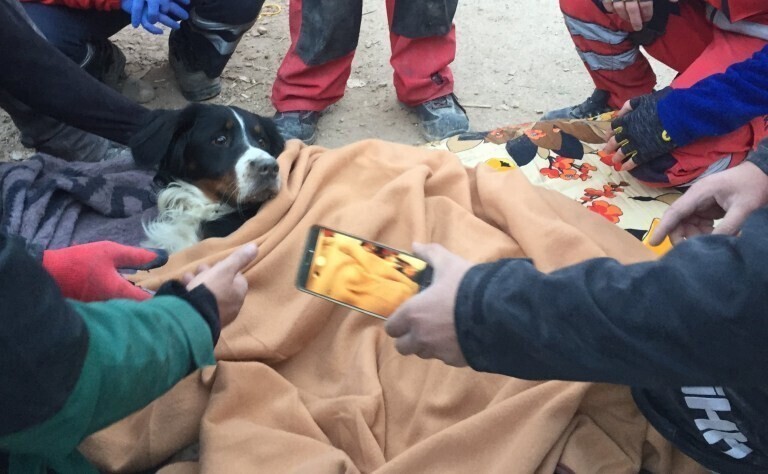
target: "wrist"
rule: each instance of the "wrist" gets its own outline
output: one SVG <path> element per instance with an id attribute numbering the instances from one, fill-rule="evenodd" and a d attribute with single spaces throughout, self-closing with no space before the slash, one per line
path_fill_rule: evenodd
<path id="1" fill-rule="evenodd" d="M 191 290 L 187 290 L 185 286 L 180 282 L 175 280 L 171 280 L 162 285 L 157 291 L 156 296 L 162 296 L 166 295 L 175 296 L 182 299 L 188 303 L 198 312 L 208 325 L 211 333 L 213 344 L 215 346 L 219 338 L 221 330 L 221 324 L 217 301 L 213 294 L 204 285 L 200 285 Z"/>

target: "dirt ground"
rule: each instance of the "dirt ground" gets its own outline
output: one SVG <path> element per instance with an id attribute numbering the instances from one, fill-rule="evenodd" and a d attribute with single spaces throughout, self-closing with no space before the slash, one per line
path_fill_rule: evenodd
<path id="1" fill-rule="evenodd" d="M 580 102 L 590 94 L 593 87 L 568 37 L 556 0 L 484 0 L 460 2 L 456 18 L 458 45 L 457 56 L 452 68 L 456 79 L 456 93 L 467 109 L 473 130 L 487 130 L 501 125 L 534 120 L 546 110 Z M 386 14 L 383 0 L 365 0 L 361 37 L 345 98 L 334 106 L 321 118 L 318 144 L 334 148 L 360 139 L 374 137 L 409 144 L 423 143 L 417 121 L 397 100 L 392 84 Z M 263 115 L 271 115 L 274 111 L 269 98 L 276 70 L 289 46 L 287 5 L 289 0 L 268 0 L 257 24 L 244 38 L 224 74 L 224 92 L 212 102 L 236 105 Z M 127 73 L 152 83 L 157 97 L 147 105 L 153 108 L 181 107 L 186 103 L 178 91 L 167 61 L 167 36 L 154 36 L 128 27 L 114 38 L 128 57 Z M 9 118 L 0 112 L 0 159 L 19 159 L 30 154 L 18 142 L 18 136 Z M 671 80 L 671 71 L 658 68 L 661 84 Z"/>

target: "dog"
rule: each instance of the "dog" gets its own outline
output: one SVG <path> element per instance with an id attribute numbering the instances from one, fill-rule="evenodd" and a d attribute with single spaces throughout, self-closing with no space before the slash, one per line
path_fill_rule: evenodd
<path id="1" fill-rule="evenodd" d="M 148 239 L 141 245 L 175 252 L 210 237 L 223 237 L 231 233 L 256 214 L 262 204 L 276 195 L 281 187 L 277 158 L 286 145 L 271 119 L 254 114 L 237 107 L 203 104 L 194 104 L 178 111 L 152 111 L 146 123 L 129 143 L 136 165 L 156 169 L 155 182 L 161 189 L 158 195 L 158 217 L 143 224 Z"/>

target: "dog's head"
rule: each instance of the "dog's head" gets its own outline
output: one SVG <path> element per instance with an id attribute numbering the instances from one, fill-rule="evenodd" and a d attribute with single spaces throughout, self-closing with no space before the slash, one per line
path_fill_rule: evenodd
<path id="1" fill-rule="evenodd" d="M 279 169 L 276 158 L 284 149 L 284 141 L 271 120 L 236 107 L 202 104 L 194 104 L 178 111 L 159 111 L 153 112 L 146 126 L 134 136 L 130 144 L 134 159 L 138 165 L 157 169 L 156 181 L 163 185 L 178 180 L 186 181 L 196 186 L 209 198 L 236 208 L 263 202 L 274 196 L 280 189 Z"/>

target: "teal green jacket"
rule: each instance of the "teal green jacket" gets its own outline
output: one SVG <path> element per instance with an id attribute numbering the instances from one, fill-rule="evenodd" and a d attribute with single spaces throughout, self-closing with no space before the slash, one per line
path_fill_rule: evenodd
<path id="1" fill-rule="evenodd" d="M 119 300 L 88 304 L 64 300 L 53 282 L 36 261 L 27 255 L 22 244 L 0 234 L 0 381 L 0 459 L 0 473 L 6 461 L 11 473 L 36 474 L 51 470 L 61 473 L 88 473 L 97 471 L 77 450 L 77 446 L 88 436 L 140 409 L 167 391 L 183 378 L 201 366 L 214 364 L 212 329 L 192 299 L 174 296 L 157 296 L 145 302 Z"/>

